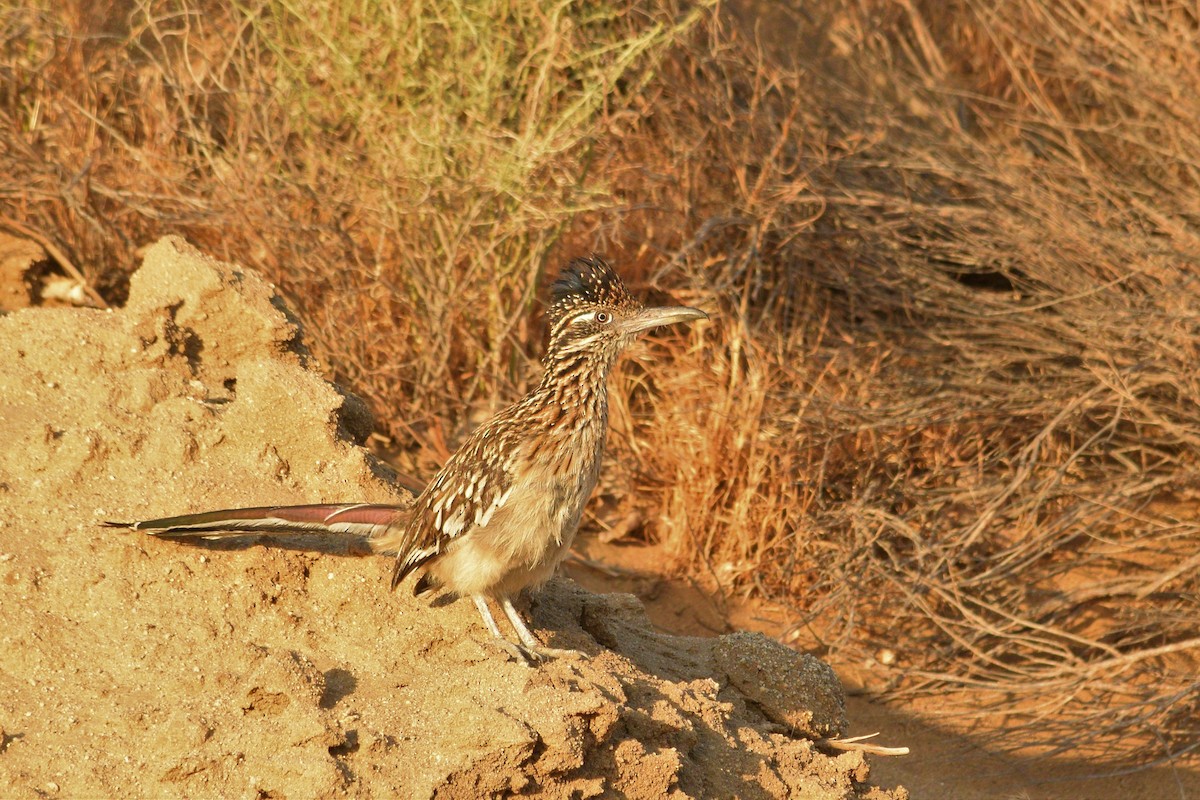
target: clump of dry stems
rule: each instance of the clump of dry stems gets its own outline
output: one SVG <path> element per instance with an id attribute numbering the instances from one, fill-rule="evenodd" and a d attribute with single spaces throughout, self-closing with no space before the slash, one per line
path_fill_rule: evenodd
<path id="1" fill-rule="evenodd" d="M 901 695 L 963 689 L 1022 732 L 1013 744 L 1043 743 L 1077 752 L 1180 754 L 1200 744 L 1197 469 L 1200 440 L 1200 188 L 1194 154 L 1200 151 L 1200 78 L 1183 55 L 1197 46 L 1196 18 L 1187 12 L 1139 5 L 1117 11 L 1031 2 L 828 9 L 808 38 L 788 50 L 767 37 L 756 47 L 715 36 L 674 61 L 674 83 L 707 87 L 707 94 L 659 91 L 652 114 L 626 137 L 643 141 L 635 160 L 675 163 L 670 179 L 635 176 L 631 193 L 648 208 L 625 220 L 625 236 L 655 229 L 660 256 L 724 301 L 720 323 L 673 355 L 694 368 L 654 371 L 656 407 L 636 416 L 642 465 L 667 513 L 656 529 L 694 569 L 711 569 L 730 584 L 790 598 L 833 648 L 857 656 L 874 643 L 901 643 L 896 692 Z"/>
<path id="2" fill-rule="evenodd" d="M 1200 745 L 1200 570 L 1196 455 L 1200 437 L 1200 127 L 1196 11 L 1147 3 L 819 3 L 759 24 L 738 6 L 711 12 L 653 5 L 510 3 L 445 11 L 436 4 L 141 3 L 115 0 L 110 5 L 32 6 L 0 14 L 0 213 L 51 236 L 109 297 L 118 300 L 137 248 L 159 234 L 179 230 L 213 253 L 261 268 L 293 298 L 330 367 L 369 401 L 421 474 L 454 443 L 473 413 L 511 398 L 530 377 L 539 286 L 562 255 L 595 248 L 619 256 L 637 287 L 719 311 L 713 324 L 655 338 L 623 372 L 602 512 L 618 520 L 638 511 L 686 569 L 708 572 L 727 588 L 788 600 L 836 656 L 900 644 L 895 694 L 968 692 L 1004 711 L 1019 740 L 1146 758 L 1182 754 Z"/>

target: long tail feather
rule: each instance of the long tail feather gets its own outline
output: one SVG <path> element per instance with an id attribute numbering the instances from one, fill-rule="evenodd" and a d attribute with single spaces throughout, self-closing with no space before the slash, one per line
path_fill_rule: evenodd
<path id="1" fill-rule="evenodd" d="M 332 533 L 356 535 L 378 541 L 391 540 L 407 521 L 408 506 L 369 504 L 319 504 L 313 505 L 262 507 L 222 510 L 133 522 L 105 522 L 107 526 L 127 528 L 166 538 L 193 537 L 215 539 L 258 533 Z"/>

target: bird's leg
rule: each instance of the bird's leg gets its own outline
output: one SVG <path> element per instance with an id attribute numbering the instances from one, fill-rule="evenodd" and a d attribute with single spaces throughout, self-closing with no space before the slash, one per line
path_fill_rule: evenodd
<path id="1" fill-rule="evenodd" d="M 514 628 L 523 645 L 532 650 L 540 649 L 543 646 L 528 628 L 513 605 L 510 598 L 504 596 L 501 600 L 501 604 L 504 611 Z"/>
<path id="2" fill-rule="evenodd" d="M 502 597 L 501 602 L 502 608 L 513 626 L 525 649 L 542 658 L 553 657 L 563 657 L 570 656 L 579 657 L 584 655 L 577 650 L 549 648 L 544 646 L 528 628 L 508 597 Z"/>
<path id="3" fill-rule="evenodd" d="M 534 653 L 527 651 L 526 647 L 512 643 L 502 635 L 493 617 L 485 597 L 481 595 L 473 595 L 472 598 L 486 626 L 491 634 L 508 653 L 518 660 L 529 666 L 533 660 L 538 660 L 538 656 Z M 531 636 L 526 629 L 526 634 Z M 517 629 L 519 635 L 521 629 Z"/>
<path id="4" fill-rule="evenodd" d="M 485 624 L 489 631 L 495 638 L 504 639 L 493 617 L 485 598 L 480 595 L 474 595 L 472 599 L 481 615 Z"/>

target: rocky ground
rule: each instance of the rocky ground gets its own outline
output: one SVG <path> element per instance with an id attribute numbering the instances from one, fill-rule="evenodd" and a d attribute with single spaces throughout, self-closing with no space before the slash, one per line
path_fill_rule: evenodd
<path id="1" fill-rule="evenodd" d="M 372 427 L 363 403 L 327 382 L 305 347 L 301 328 L 271 288 L 253 272 L 214 261 L 173 237 L 149 247 L 123 309 L 29 307 L 0 316 L 0 696 L 0 782 L 7 797 L 481 797 L 514 794 L 551 797 L 903 798 L 905 790 L 873 788 L 862 752 L 838 752 L 826 741 L 846 731 L 843 691 L 830 668 L 756 633 L 690 638 L 657 633 L 632 595 L 589 593 L 561 577 L 528 602 L 529 617 L 548 644 L 585 653 L 532 668 L 511 661 L 490 641 L 469 601 L 415 599 L 405 590 L 387 592 L 388 560 L 358 557 L 351 541 L 250 539 L 188 545 L 101 526 L 104 520 L 127 520 L 225 507 L 353 500 L 388 502 L 404 496 L 387 469 L 360 446 Z M 13 310 L 44 287 L 35 247 L 0 242 L 0 303 Z"/>

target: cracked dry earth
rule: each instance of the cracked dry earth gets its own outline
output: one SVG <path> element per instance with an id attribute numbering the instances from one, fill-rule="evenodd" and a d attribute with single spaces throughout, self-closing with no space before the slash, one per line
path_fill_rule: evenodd
<path id="1" fill-rule="evenodd" d="M 631 595 L 595 595 L 560 577 L 528 601 L 529 618 L 551 646 L 576 648 L 586 655 L 529 668 L 506 659 L 487 637 L 469 601 L 424 601 L 387 589 L 388 559 L 355 557 L 342 541 L 245 539 L 189 545 L 101 527 L 99 523 L 223 507 L 354 500 L 388 502 L 405 495 L 361 446 L 372 425 L 362 402 L 324 381 L 279 297 L 253 272 L 212 260 L 175 237 L 149 247 L 122 309 L 27 308 L 0 316 L 0 677 L 0 783 L 5 797 L 486 797 L 490 796 L 579 797 L 905 798 L 907 792 L 872 787 L 862 753 L 835 754 L 817 741 L 846 729 L 842 690 L 829 667 L 754 633 L 700 639 L 655 632 Z"/>

